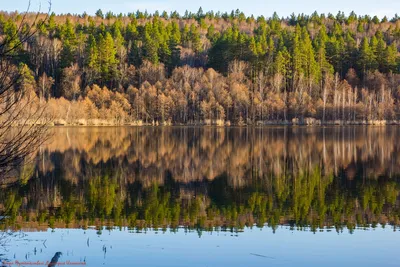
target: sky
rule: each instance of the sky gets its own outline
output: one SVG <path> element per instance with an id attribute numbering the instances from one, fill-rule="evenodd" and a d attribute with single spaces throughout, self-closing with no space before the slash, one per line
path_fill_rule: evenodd
<path id="1" fill-rule="evenodd" d="M 343 11 L 347 14 L 354 10 L 359 15 L 367 14 L 372 16 L 376 15 L 381 18 L 385 16 L 392 17 L 398 12 L 400 16 L 400 0 L 328 0 L 330 1 L 322 0 L 225 0 L 221 1 L 213 0 L 192 1 L 188 0 L 52 0 L 52 11 L 58 14 L 72 13 L 81 14 L 85 11 L 89 14 L 93 15 L 98 9 L 102 9 L 103 13 L 109 10 L 116 14 L 134 12 L 137 10 L 146 11 L 152 13 L 156 10 L 162 11 L 165 10 L 169 12 L 176 10 L 182 15 L 187 10 L 196 13 L 200 6 L 206 11 L 212 10 L 214 11 L 229 12 L 232 10 L 241 9 L 247 16 L 252 14 L 256 16 L 263 15 L 267 17 L 271 16 L 275 10 L 279 14 L 277 15 L 286 17 L 293 13 L 297 14 L 301 13 L 310 14 L 316 11 L 319 13 L 331 13 L 336 15 L 339 10 Z M 28 5 L 28 0 L 24 0 L 8 1 L 2 0 L 0 10 L 11 11 L 25 11 Z M 31 0 L 31 11 L 37 11 L 41 3 L 42 11 L 47 9 L 48 5 L 48 0 Z"/>

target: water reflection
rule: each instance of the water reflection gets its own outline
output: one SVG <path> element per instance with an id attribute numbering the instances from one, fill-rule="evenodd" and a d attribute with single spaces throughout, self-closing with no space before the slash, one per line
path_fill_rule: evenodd
<path id="1" fill-rule="evenodd" d="M 288 225 L 295 229 L 309 227 L 314 231 L 327 227 L 341 231 L 345 226 L 351 231 L 359 226 L 391 225 L 394 229 L 399 224 L 400 158 L 399 129 L 395 127 L 301 128 L 199 128 L 181 127 L 159 128 L 55 128 L 52 141 L 41 148 L 35 162 L 22 168 L 8 179 L 18 184 L 2 188 L 0 209 L 8 211 L 7 224 L 15 228 L 34 229 L 60 228 L 64 227 L 85 228 L 95 224 L 101 232 L 102 227 L 126 226 L 138 230 L 150 228 L 173 229 L 180 227 L 199 230 L 238 230 L 255 225 L 261 227 L 266 224 L 274 230 L 280 225 Z"/>

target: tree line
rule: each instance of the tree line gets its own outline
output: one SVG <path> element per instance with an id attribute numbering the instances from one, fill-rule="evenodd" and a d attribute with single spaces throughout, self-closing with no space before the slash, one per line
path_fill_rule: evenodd
<path id="1" fill-rule="evenodd" d="M 41 23 L 41 14 L 30 14 L 22 21 L 22 14 L 0 12 L 0 34 L 7 42 L 4 48 L 18 46 L 13 52 L 16 56 L 11 59 L 20 78 L 14 89 L 25 88 L 27 97 L 35 99 L 38 105 L 48 104 L 47 115 L 71 124 L 93 122 L 120 124 L 131 122 L 160 123 L 208 123 L 224 124 L 228 121 L 237 124 L 253 124 L 267 121 L 304 123 L 329 122 L 368 122 L 399 119 L 400 77 L 400 59 L 398 50 L 400 42 L 400 20 L 397 15 L 391 19 L 357 15 L 353 12 L 347 15 L 340 11 L 336 16 L 331 14 L 293 15 L 286 18 L 280 17 L 275 13 L 270 17 L 260 17 L 247 16 L 238 10 L 228 13 L 205 12 L 200 8 L 197 13 L 186 12 L 183 16 L 176 12 L 151 14 L 140 12 L 116 15 L 111 12 L 105 14 L 100 10 L 94 15 L 60 15 L 52 14 Z M 28 21 L 38 18 L 37 31 L 27 42 L 20 45 L 18 39 Z"/>

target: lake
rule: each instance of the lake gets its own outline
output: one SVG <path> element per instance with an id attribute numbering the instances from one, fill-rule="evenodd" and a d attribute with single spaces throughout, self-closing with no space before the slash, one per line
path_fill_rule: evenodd
<path id="1" fill-rule="evenodd" d="M 0 194 L 0 207 L 6 232 L 0 232 L 0 258 L 4 266 L 29 266 L 33 264 L 47 266 L 52 259 L 60 265 L 115 266 L 393 266 L 399 266 L 400 256 L 398 252 L 400 215 L 400 128 L 393 126 L 379 127 L 351 126 L 345 127 L 265 127 L 261 128 L 173 127 L 63 127 L 51 129 L 51 137 L 39 150 L 36 157 L 8 176 Z"/>

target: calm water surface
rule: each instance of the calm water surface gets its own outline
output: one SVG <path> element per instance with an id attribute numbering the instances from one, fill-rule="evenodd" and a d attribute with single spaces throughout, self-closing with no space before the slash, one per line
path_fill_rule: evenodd
<path id="1" fill-rule="evenodd" d="M 9 231 L 0 235 L 0 259 L 7 265 L 26 266 L 35 261 L 47 267 L 47 261 L 57 258 L 59 264 L 84 263 L 88 266 L 341 266 L 400 266 L 400 256 L 398 252 L 400 216 L 400 128 L 395 127 L 261 128 L 199 128 L 181 127 L 159 128 L 143 127 L 87 128 L 53 128 L 51 140 L 38 151 L 36 159 L 8 176 L 0 194 L 0 209 L 5 216 L 3 224 Z"/>

